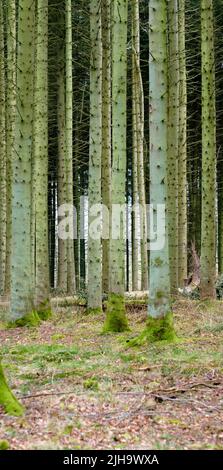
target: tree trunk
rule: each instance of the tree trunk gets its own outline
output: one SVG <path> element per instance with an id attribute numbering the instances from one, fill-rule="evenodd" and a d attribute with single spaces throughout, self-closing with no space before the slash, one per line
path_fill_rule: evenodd
<path id="1" fill-rule="evenodd" d="M 138 73 L 137 66 L 138 56 L 140 48 L 139 35 L 138 0 L 133 0 L 132 3 L 132 204 L 133 208 L 132 213 L 132 287 L 133 291 L 137 291 L 139 288 L 139 214 L 138 208 L 139 200 L 138 196 L 139 194 L 138 179 L 138 161 L 139 157 L 138 148 L 138 141 L 140 129 L 140 113 Z"/>
<path id="2" fill-rule="evenodd" d="M 5 280 L 6 258 L 6 226 L 7 214 L 6 191 L 6 108 L 5 85 L 5 55 L 4 32 L 4 28 L 3 5 L 1 0 L 0 3 L 0 72 L 0 295 L 3 295 L 5 288 Z"/>
<path id="3" fill-rule="evenodd" d="M 64 65 L 64 48 L 62 44 L 59 44 L 58 57 L 58 82 L 57 105 L 58 140 L 58 207 L 66 204 L 67 194 L 67 182 L 66 159 L 66 134 L 65 111 L 65 88 Z M 67 240 L 63 239 L 59 236 L 58 243 L 58 288 L 65 293 L 67 292 L 67 256 L 68 252 L 67 247 Z"/>
<path id="4" fill-rule="evenodd" d="M 19 5 L 18 28 L 18 48 L 17 55 L 18 59 L 17 68 L 17 89 L 19 98 L 17 104 L 15 147 L 13 163 L 12 202 L 12 246 L 11 269 L 12 282 L 11 291 L 11 320 L 16 320 L 25 317 L 33 311 L 34 297 L 34 290 L 32 274 L 31 233 L 31 177 L 32 165 L 33 129 L 33 99 L 34 55 L 35 5 L 32 0 L 20 0 Z"/>
<path id="5" fill-rule="evenodd" d="M 11 212 L 12 208 L 12 162 L 14 154 L 15 136 L 16 103 L 16 7 L 15 0 L 9 0 L 7 3 L 7 59 L 7 76 L 6 117 L 6 152 L 7 174 L 7 222 L 6 245 L 6 260 L 5 283 L 5 294 L 8 296 L 10 292 L 11 272 L 11 244 L 12 222 L 12 216 Z"/>
<path id="6" fill-rule="evenodd" d="M 112 211 L 112 219 L 110 249 L 110 287 L 109 291 L 107 315 L 104 331 L 122 331 L 128 328 L 125 312 L 124 300 L 125 282 L 125 248 L 126 244 L 125 239 L 125 205 L 126 199 L 125 195 L 126 181 L 126 138 L 127 130 L 126 95 L 127 73 L 127 28 L 128 6 L 127 0 L 114 0 L 113 4 L 112 21 L 113 28 L 112 31 L 112 191 L 111 195 Z M 120 233 L 118 233 L 119 220 L 116 219 L 117 215 L 117 206 L 122 208 L 120 228 Z"/>
<path id="7" fill-rule="evenodd" d="M 48 0 L 38 0 L 37 5 L 36 47 L 36 60 L 34 106 L 34 164 L 33 193 L 35 196 L 34 206 L 35 228 L 35 305 L 38 312 L 42 314 L 46 312 L 50 308 L 49 299 L 49 260 L 48 237 L 48 135 Z"/>
<path id="8" fill-rule="evenodd" d="M 185 280 L 187 279 L 187 87 L 186 64 L 185 33 L 185 0 L 179 0 L 179 6 L 178 19 L 179 31 L 178 35 L 179 41 L 179 150 L 178 181 L 178 283 L 179 287 L 183 288 L 185 284 Z"/>
<path id="9" fill-rule="evenodd" d="M 150 202 L 153 207 L 153 214 L 154 218 L 153 225 L 155 234 L 159 223 L 159 236 L 163 235 L 164 242 L 157 246 L 151 246 L 150 259 L 149 316 L 147 332 L 151 340 L 162 339 L 172 339 L 173 335 L 171 310 L 170 301 L 170 278 L 169 261 L 168 238 L 168 221 L 166 218 L 166 212 L 158 218 L 158 205 L 160 204 L 165 207 L 167 199 L 167 154 L 168 150 L 167 146 L 168 134 L 168 103 L 167 92 L 168 88 L 167 65 L 167 13 L 165 0 L 155 0 L 150 1 L 149 16 L 149 26 L 150 54 L 149 64 L 150 82 Z"/>
<path id="10" fill-rule="evenodd" d="M 89 205 L 88 224 L 88 310 L 96 312 L 101 311 L 102 307 L 102 256 L 101 231 L 101 166 L 102 144 L 102 41 L 101 18 L 101 10 L 97 0 L 91 0 L 90 6 L 91 8 L 90 14 L 91 28 L 91 59 L 90 82 L 90 147 L 89 170 L 88 205 Z M 94 206 L 95 212 L 90 214 Z M 95 221 L 97 219 L 97 228 Z M 97 230 L 98 226 L 100 230 Z"/>
<path id="11" fill-rule="evenodd" d="M 179 122 L 179 62 L 178 39 L 178 7 L 177 0 L 169 0 L 168 5 L 169 33 L 168 68 L 169 75 L 168 94 L 168 220 L 169 242 L 170 274 L 171 291 L 175 293 L 178 286 L 178 144 Z"/>
<path id="12" fill-rule="evenodd" d="M 102 37 L 103 51 L 102 74 L 102 201 L 110 213 L 111 209 L 111 17 L 111 0 L 102 0 Z M 103 252 L 102 271 L 102 283 L 103 293 L 108 293 L 109 289 L 109 252 L 110 242 L 109 238 L 103 238 L 102 245 Z M 103 225 L 108 230 L 106 217 L 104 217 Z"/>
<path id="13" fill-rule="evenodd" d="M 73 207 L 73 80 L 72 57 L 72 5 L 71 0 L 66 0 L 66 161 L 67 183 L 67 204 Z M 67 241 L 67 291 L 70 295 L 76 291 L 75 279 L 74 244 L 74 240 L 70 237 Z M 74 233 L 73 218 L 70 221 L 70 234 Z"/>
<path id="14" fill-rule="evenodd" d="M 201 0 L 201 25 L 202 81 L 202 223 L 201 262 L 201 298 L 215 298 L 216 294 L 215 288 L 216 270 L 216 218 L 215 214 L 216 210 L 216 117 L 215 94 L 215 66 L 214 43 L 213 16 L 213 5 L 212 0 Z"/>
<path id="15" fill-rule="evenodd" d="M 0 364 L 0 404 L 4 409 L 6 413 L 12 416 L 19 416 L 23 415 L 24 410 L 15 397 L 9 387 L 6 381 L 1 363 Z"/>

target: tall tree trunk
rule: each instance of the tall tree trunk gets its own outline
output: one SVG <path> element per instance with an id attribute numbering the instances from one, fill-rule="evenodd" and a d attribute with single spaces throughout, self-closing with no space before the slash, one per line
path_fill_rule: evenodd
<path id="1" fill-rule="evenodd" d="M 72 57 L 72 5 L 71 0 L 66 0 L 66 161 L 67 183 L 67 204 L 73 206 L 73 80 Z M 74 240 L 70 237 L 67 241 L 67 292 L 71 294 L 76 290 L 75 279 L 74 247 Z M 70 232 L 74 234 L 73 217 L 70 221 Z"/>
<path id="2" fill-rule="evenodd" d="M 64 65 L 64 47 L 60 43 L 58 53 L 58 81 L 57 104 L 57 112 L 58 134 L 58 207 L 66 204 L 67 194 L 67 182 L 66 159 L 66 140 L 65 107 L 65 88 Z M 67 241 L 59 237 L 58 242 L 58 287 L 65 293 L 67 293 L 67 245 Z"/>
<path id="3" fill-rule="evenodd" d="M 215 66 L 214 43 L 213 12 L 213 5 L 212 0 L 201 0 L 201 31 L 202 75 L 202 223 L 201 262 L 201 298 L 215 298 L 216 294 L 215 288 L 216 268 L 216 218 L 215 214 L 216 210 L 216 115 L 215 94 Z"/>
<path id="4" fill-rule="evenodd" d="M 102 0 L 102 39 L 103 51 L 102 74 L 102 201 L 110 213 L 111 209 L 111 17 L 111 0 Z M 109 292 L 109 250 L 110 242 L 109 238 L 103 238 L 102 245 L 103 252 L 102 271 L 102 286 L 104 294 Z M 106 217 L 104 217 L 103 224 L 107 230 L 106 226 L 107 222 Z"/>
<path id="5" fill-rule="evenodd" d="M 178 39 L 178 4 L 177 0 L 169 0 L 168 5 L 169 33 L 168 67 L 169 77 L 168 115 L 168 219 L 169 225 L 168 229 L 169 233 L 169 247 L 171 291 L 175 292 L 178 286 L 178 144 L 179 122 L 179 62 Z"/>
<path id="6" fill-rule="evenodd" d="M 0 211 L 0 295 L 4 294 L 5 288 L 5 279 L 6 257 L 6 225 L 7 215 L 6 208 L 7 210 L 6 197 L 6 108 L 5 85 L 5 57 L 4 30 L 4 26 L 3 5 L 1 0 L 0 2 L 0 143 Z"/>
<path id="7" fill-rule="evenodd" d="M 144 157 L 144 94 L 142 77 L 140 63 L 140 27 L 139 4 L 139 0 L 133 0 L 133 23 L 135 31 L 134 38 L 134 62 L 136 85 L 136 102 L 137 110 L 136 114 L 137 118 L 137 155 L 138 177 L 138 190 L 140 211 L 139 215 L 140 227 L 140 243 L 141 265 L 141 290 L 148 290 L 148 262 L 147 239 L 147 222 L 146 205 L 145 182 Z"/>
<path id="8" fill-rule="evenodd" d="M 126 199 L 125 195 L 126 179 L 126 136 L 127 132 L 126 94 L 127 72 L 127 28 L 128 6 L 127 0 L 114 0 L 113 4 L 112 33 L 112 194 L 111 198 L 112 208 L 112 220 L 110 250 L 110 284 L 107 315 L 104 331 L 124 331 L 127 327 L 127 320 L 125 314 L 124 296 L 125 286 L 125 228 L 124 224 Z M 120 234 L 116 233 L 119 223 L 116 219 L 117 215 L 117 206 L 121 206 L 123 210 L 121 217 Z"/>
<path id="9" fill-rule="evenodd" d="M 49 260 L 48 237 L 48 135 L 48 0 L 37 0 L 37 7 L 36 46 L 36 58 L 35 62 L 36 66 L 35 77 L 34 106 L 34 172 L 33 185 L 34 183 L 33 193 L 35 196 L 34 206 L 35 228 L 35 305 L 38 312 L 45 315 L 49 308 Z"/>
<path id="10" fill-rule="evenodd" d="M 164 238 L 164 242 L 157 246 L 151 247 L 150 258 L 150 284 L 149 315 L 147 333 L 152 340 L 161 339 L 172 339 L 174 335 L 172 324 L 172 318 L 170 302 L 170 278 L 169 261 L 168 238 L 168 221 L 166 218 L 166 212 L 158 217 L 158 205 L 166 206 L 167 197 L 167 156 L 168 148 L 167 144 L 168 136 L 168 107 L 167 92 L 168 88 L 167 65 L 167 12 L 165 0 L 151 0 L 149 6 L 149 29 L 150 51 L 149 65 L 150 81 L 150 202 L 153 207 L 153 211 L 154 219 L 153 224 L 154 232 L 157 233 L 158 222 L 160 225 L 158 234 Z"/>
<path id="11" fill-rule="evenodd" d="M 178 185 L 178 282 L 180 288 L 184 287 L 185 281 L 187 278 L 187 88 L 186 65 L 185 33 L 185 0 L 179 0 L 179 6 L 178 19 L 179 31 L 178 35 L 179 41 L 179 146 Z"/>
<path id="12" fill-rule="evenodd" d="M 18 33 L 18 38 L 17 89 L 18 95 L 16 125 L 15 148 L 13 163 L 12 202 L 12 232 L 11 283 L 11 320 L 16 320 L 25 317 L 33 311 L 34 297 L 34 290 L 32 274 L 31 237 L 31 178 L 33 135 L 33 97 L 34 55 L 35 50 L 34 41 L 35 19 L 35 3 L 31 0 L 19 0 Z"/>
<path id="13" fill-rule="evenodd" d="M 88 235 L 88 309 L 96 312 L 102 310 L 102 254 L 101 233 L 98 233 L 94 220 L 96 215 L 98 221 L 97 225 L 101 226 L 101 165 L 102 143 L 102 41 L 101 18 L 101 7 L 97 0 L 91 0 L 90 6 L 91 36 L 91 59 L 90 82 L 90 144 L 89 175 L 88 200 L 89 209 L 88 222 L 89 226 Z M 95 213 L 91 214 L 93 207 L 95 207 Z"/>
<path id="14" fill-rule="evenodd" d="M 139 234 L 139 219 L 138 208 L 139 200 L 138 196 L 139 192 L 138 181 L 138 160 L 139 156 L 138 149 L 138 143 L 140 120 L 140 107 L 139 98 L 137 61 L 140 47 L 139 42 L 139 28 L 138 5 L 138 0 L 133 0 L 132 3 L 132 203 L 133 207 L 132 216 L 132 285 L 133 291 L 137 291 L 139 288 L 139 248 L 138 244 Z"/>
<path id="15" fill-rule="evenodd" d="M 11 272 L 11 243 L 12 221 L 11 208 L 12 210 L 12 162 L 14 154 L 15 134 L 16 104 L 16 7 L 15 0 L 9 0 L 7 3 L 7 32 L 6 30 L 7 38 L 7 79 L 6 114 L 6 147 L 7 181 L 7 222 L 6 245 L 6 260 L 5 283 L 5 294 L 8 296 L 10 292 Z"/>

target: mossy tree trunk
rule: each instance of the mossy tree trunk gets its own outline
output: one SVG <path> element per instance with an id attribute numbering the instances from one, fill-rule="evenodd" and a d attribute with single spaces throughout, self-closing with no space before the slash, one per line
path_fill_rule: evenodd
<path id="1" fill-rule="evenodd" d="M 105 324 L 104 331 L 122 331 L 128 328 L 125 312 L 124 298 L 125 284 L 125 226 L 124 219 L 126 214 L 121 215 L 120 234 L 115 237 L 114 233 L 117 229 L 117 222 L 114 217 L 117 206 L 121 206 L 125 205 L 126 199 L 125 195 L 126 181 L 126 136 L 127 132 L 126 99 L 127 75 L 127 30 L 128 4 L 127 0 L 114 0 L 112 12 L 112 190 L 111 194 L 112 212 L 112 219 L 110 249 L 110 286 L 108 300 L 107 318 Z"/>
<path id="2" fill-rule="evenodd" d="M 100 229 L 101 231 L 101 166 L 102 144 L 102 40 L 101 17 L 101 6 L 97 0 L 91 0 L 90 7 L 91 44 L 90 92 L 90 144 L 89 167 L 88 203 L 89 209 L 88 222 L 89 226 L 88 235 L 88 310 L 94 312 L 100 312 L 102 308 L 102 247 Z M 95 225 L 95 215 L 100 228 L 99 233 Z M 97 208 L 98 204 L 98 208 L 95 214 L 90 214 L 93 207 Z"/>
<path id="3" fill-rule="evenodd" d="M 168 100 L 167 53 L 167 9 L 165 0 L 151 0 L 149 6 L 149 30 L 150 52 L 149 62 L 150 84 L 150 197 L 150 202 L 153 206 L 154 222 L 154 232 L 157 233 L 157 205 L 160 204 L 165 206 L 167 201 L 167 179 L 168 125 L 167 121 L 168 115 Z M 171 317 L 170 292 L 170 277 L 169 260 L 168 237 L 168 221 L 165 214 L 158 221 L 163 224 L 159 229 L 159 236 L 163 235 L 165 242 L 158 250 L 152 249 L 150 253 L 149 317 L 146 335 L 150 340 L 155 339 L 172 339 L 174 336 Z M 154 330 L 154 325 L 157 325 L 157 331 Z"/>
<path id="4" fill-rule="evenodd" d="M 6 191 L 6 107 L 5 84 L 5 51 L 4 28 L 3 4 L 0 0 L 0 143 L 1 141 L 0 148 L 0 296 L 5 292 L 5 279 L 6 257 L 6 226 L 7 214 Z"/>
<path id="5" fill-rule="evenodd" d="M 21 416 L 24 412 L 23 408 L 18 401 L 11 391 L 6 381 L 1 363 L 0 361 L 0 406 L 2 406 L 6 413 L 12 416 Z"/>
<path id="6" fill-rule="evenodd" d="M 216 294 L 215 288 L 216 268 L 216 171 L 216 114 L 215 91 L 215 65 L 214 42 L 213 7 L 213 0 L 201 0 L 201 44 L 202 66 L 202 222 L 201 235 L 202 239 L 201 244 L 201 298 L 215 298 Z"/>
<path id="7" fill-rule="evenodd" d="M 102 202 L 108 209 L 110 214 L 111 206 L 111 0 L 102 0 L 102 40 L 103 50 L 102 73 Z M 109 289 L 109 262 L 110 242 L 109 238 L 103 238 L 102 245 L 103 254 L 102 269 L 102 288 L 104 293 L 108 293 Z M 106 219 L 104 216 L 103 224 L 108 224 Z"/>
<path id="8" fill-rule="evenodd" d="M 5 293 L 7 297 L 10 293 L 11 271 L 11 243 L 12 221 L 12 216 L 11 212 L 12 204 L 12 162 L 14 154 L 15 134 L 16 104 L 16 7 L 15 0 L 9 0 L 7 3 L 7 8 L 6 12 L 7 16 L 7 28 L 6 32 L 7 42 L 7 79 L 6 86 L 7 84 L 6 103 L 6 162 L 7 184 L 7 211 L 6 244 L 6 256 L 5 279 Z"/>
<path id="9" fill-rule="evenodd" d="M 11 306 L 10 319 L 13 321 L 24 318 L 33 311 L 34 297 L 34 290 L 32 272 L 32 262 L 33 264 L 31 245 L 31 205 L 32 201 L 31 192 L 32 157 L 33 139 L 33 123 L 34 59 L 35 3 L 31 0 L 19 0 L 18 17 L 17 84 L 17 92 L 18 96 L 16 122 L 15 149 L 13 163 L 12 200 L 12 246 L 11 269 Z"/>
<path id="10" fill-rule="evenodd" d="M 186 64 L 185 28 L 185 0 L 179 0 L 179 6 L 178 19 L 179 31 L 178 35 L 179 43 L 179 129 L 178 180 L 178 284 L 180 288 L 184 287 L 187 276 L 187 87 Z"/>
<path id="11" fill-rule="evenodd" d="M 34 206 L 35 228 L 35 303 L 36 309 L 40 314 L 45 316 L 46 312 L 50 312 L 49 297 L 49 261 L 48 238 L 48 211 L 47 207 L 48 203 L 48 0 L 37 0 L 37 7 L 36 43 L 35 76 L 34 107 L 34 169 L 33 184 Z"/>
<path id="12" fill-rule="evenodd" d="M 179 124 L 179 61 L 178 38 L 178 4 L 177 0 L 169 0 L 168 5 L 169 39 L 168 44 L 168 101 L 168 220 L 169 242 L 170 276 L 171 290 L 174 294 L 178 286 L 178 162 L 178 146 Z"/>

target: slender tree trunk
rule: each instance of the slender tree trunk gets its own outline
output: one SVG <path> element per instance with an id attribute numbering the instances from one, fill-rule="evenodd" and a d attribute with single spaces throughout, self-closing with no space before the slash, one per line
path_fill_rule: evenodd
<path id="1" fill-rule="evenodd" d="M 48 135 L 48 0 L 38 0 L 37 5 L 36 49 L 36 60 L 34 106 L 34 163 L 33 194 L 35 194 L 34 208 L 35 226 L 35 302 L 36 308 L 39 313 L 45 313 L 50 308 L 49 303 L 49 260 L 48 237 Z"/>
<path id="2" fill-rule="evenodd" d="M 66 159 L 66 135 L 65 112 L 65 88 L 64 65 L 64 49 L 61 44 L 58 51 L 58 83 L 57 106 L 58 137 L 58 207 L 66 204 L 67 194 L 67 182 Z M 58 286 L 63 292 L 67 292 L 67 241 L 59 237 L 58 242 Z"/>
<path id="3" fill-rule="evenodd" d="M 5 55 L 4 30 L 4 26 L 3 5 L 1 0 L 0 3 L 0 296 L 5 292 L 5 280 L 6 258 L 6 224 L 7 216 L 6 189 L 6 108 L 5 85 Z"/>
<path id="4" fill-rule="evenodd" d="M 112 33 L 112 193 L 111 197 L 112 207 L 112 220 L 110 248 L 110 286 L 107 315 L 104 331 L 123 331 L 128 327 L 125 312 L 124 300 L 125 282 L 125 248 L 126 244 L 125 239 L 125 205 L 126 199 L 125 195 L 126 179 L 126 136 L 127 132 L 126 94 L 127 72 L 127 27 L 128 5 L 127 0 L 114 0 L 113 4 Z M 121 206 L 123 210 L 121 215 L 120 234 L 116 233 L 118 230 L 119 223 L 117 211 L 117 206 Z"/>
<path id="5" fill-rule="evenodd" d="M 140 109 L 138 83 L 138 76 L 137 63 L 140 46 L 139 43 L 139 28 L 138 5 L 138 0 L 132 0 L 132 203 L 133 207 L 132 216 L 132 285 L 133 291 L 137 291 L 139 288 L 139 248 L 138 244 L 139 234 L 138 236 L 139 228 L 139 215 L 137 210 L 139 202 L 138 193 L 139 195 L 138 178 L 138 160 L 139 156 L 138 149 L 138 143 L 140 120 Z"/>
<path id="6" fill-rule="evenodd" d="M 141 290 L 148 290 L 148 262 L 147 239 L 147 222 L 146 205 L 145 182 L 144 157 L 144 94 L 142 77 L 140 65 L 140 28 L 139 5 L 138 0 L 133 0 L 133 22 L 135 30 L 134 38 L 135 38 L 134 50 L 135 66 L 136 89 L 137 123 L 137 147 L 138 183 L 138 188 L 140 212 L 139 214 L 140 226 L 140 240 L 141 262 Z"/>
<path id="7" fill-rule="evenodd" d="M 111 21 L 110 17 L 111 13 L 111 0 L 102 0 L 102 37 L 103 51 L 102 74 L 102 201 L 110 213 L 111 209 Z M 102 271 L 102 286 L 104 294 L 109 292 L 109 250 L 110 242 L 109 238 L 103 238 L 102 245 L 103 252 Z M 107 230 L 107 221 L 104 216 L 103 224 Z"/>
<path id="8" fill-rule="evenodd" d="M 171 291 L 175 292 L 178 286 L 178 146 L 179 124 L 179 61 L 178 38 L 178 4 L 177 0 L 169 0 L 168 5 L 169 33 L 169 43 L 168 66 L 169 75 L 168 118 L 168 201 L 169 243 L 170 271 Z"/>
<path id="9" fill-rule="evenodd" d="M 216 270 L 216 218 L 215 214 L 216 210 L 216 117 L 215 92 L 215 66 L 214 43 L 213 14 L 213 5 L 212 0 L 201 0 L 201 25 L 202 69 L 202 223 L 201 262 L 201 298 L 215 298 L 216 294 L 215 288 Z"/>
<path id="10" fill-rule="evenodd" d="M 179 154 L 178 177 L 178 282 L 180 288 L 184 287 L 187 276 L 187 87 L 186 64 L 185 33 L 185 0 L 179 0 L 179 6 L 178 19 L 179 31 L 178 35 L 179 41 Z"/>
<path id="11" fill-rule="evenodd" d="M 91 34 L 91 59 L 90 82 L 90 147 L 89 170 L 89 177 L 88 198 L 89 212 L 88 221 L 89 225 L 88 236 L 88 309 L 96 312 L 102 310 L 102 254 L 101 233 L 97 232 L 95 217 L 97 218 L 97 226 L 101 227 L 101 166 L 102 144 L 102 41 L 101 18 L 101 10 L 100 5 L 97 0 L 91 0 L 90 6 Z M 95 207 L 95 213 L 91 214 L 93 207 Z"/>
<path id="12" fill-rule="evenodd" d="M 219 174 L 220 178 L 218 190 L 218 271 L 219 275 L 223 275 L 223 185 L 222 187 L 223 163 L 221 159 L 219 166 Z"/>
<path id="13" fill-rule="evenodd" d="M 73 81 L 72 58 L 72 6 L 71 0 L 66 0 L 66 161 L 67 183 L 67 204 L 73 206 Z M 71 294 L 75 292 L 76 288 L 75 281 L 75 273 L 74 250 L 74 242 L 72 238 L 67 239 L 67 292 Z M 74 233 L 73 219 L 69 221 L 72 225 L 69 232 Z"/>
<path id="14" fill-rule="evenodd" d="M 12 217 L 11 213 L 12 207 L 12 162 L 14 154 L 15 144 L 15 130 L 16 108 L 16 7 L 15 0 L 9 0 L 7 3 L 7 32 L 6 30 L 7 38 L 7 85 L 6 108 L 6 147 L 7 181 L 7 222 L 6 245 L 6 260 L 5 283 L 5 294 L 8 296 L 10 292 L 11 272 L 11 244 L 12 222 Z"/>
<path id="15" fill-rule="evenodd" d="M 150 283 L 149 290 L 150 294 L 149 305 L 149 316 L 147 332 L 151 340 L 164 339 L 172 339 L 174 335 L 172 325 L 172 319 L 170 301 L 170 278 L 169 261 L 168 238 L 168 223 L 166 212 L 158 217 L 158 205 L 166 206 L 167 197 L 167 156 L 168 148 L 167 144 L 168 136 L 168 109 L 167 92 L 168 88 L 167 65 L 167 12 L 165 0 L 151 0 L 149 6 L 149 29 L 150 51 L 149 65 L 150 83 L 150 202 L 153 207 L 153 213 L 154 219 L 153 224 L 154 232 L 157 233 L 157 228 L 159 223 L 158 235 L 164 239 L 159 246 L 152 246 L 150 254 Z"/>
<path id="16" fill-rule="evenodd" d="M 31 235 L 31 173 L 33 138 L 33 95 L 34 57 L 35 3 L 31 0 L 20 0 L 18 14 L 18 38 L 17 89 L 18 95 L 16 125 L 15 148 L 13 163 L 12 204 L 12 247 L 11 270 L 12 281 L 11 282 L 11 320 L 16 320 L 24 317 L 33 310 L 34 298 L 34 292 L 32 274 Z"/>

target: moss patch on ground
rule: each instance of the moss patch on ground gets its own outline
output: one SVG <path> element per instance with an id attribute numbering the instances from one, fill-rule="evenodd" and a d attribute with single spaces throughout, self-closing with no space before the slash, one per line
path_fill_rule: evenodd
<path id="1" fill-rule="evenodd" d="M 117 449 L 223 449 L 223 441 L 221 421 L 223 417 L 222 403 L 223 371 L 223 331 L 221 327 L 223 315 L 223 303 L 217 302 L 207 306 L 204 302 L 181 301 L 174 304 L 174 325 L 179 341 L 173 343 L 166 341 L 146 342 L 138 347 L 126 350 L 126 341 L 130 335 L 129 330 L 118 334 L 100 335 L 105 315 L 89 316 L 83 315 L 83 310 L 59 307 L 51 322 L 42 323 L 39 328 L 34 330 L 20 329 L 0 331 L 0 340 L 4 368 L 12 388 L 25 405 L 27 412 L 23 418 L 12 418 L 0 411 L 0 439 L 8 441 L 11 449 Z M 128 321 L 134 335 L 140 335 L 146 323 L 147 308 L 143 311 L 128 311 Z M 55 344 L 55 335 L 59 342 Z"/>

